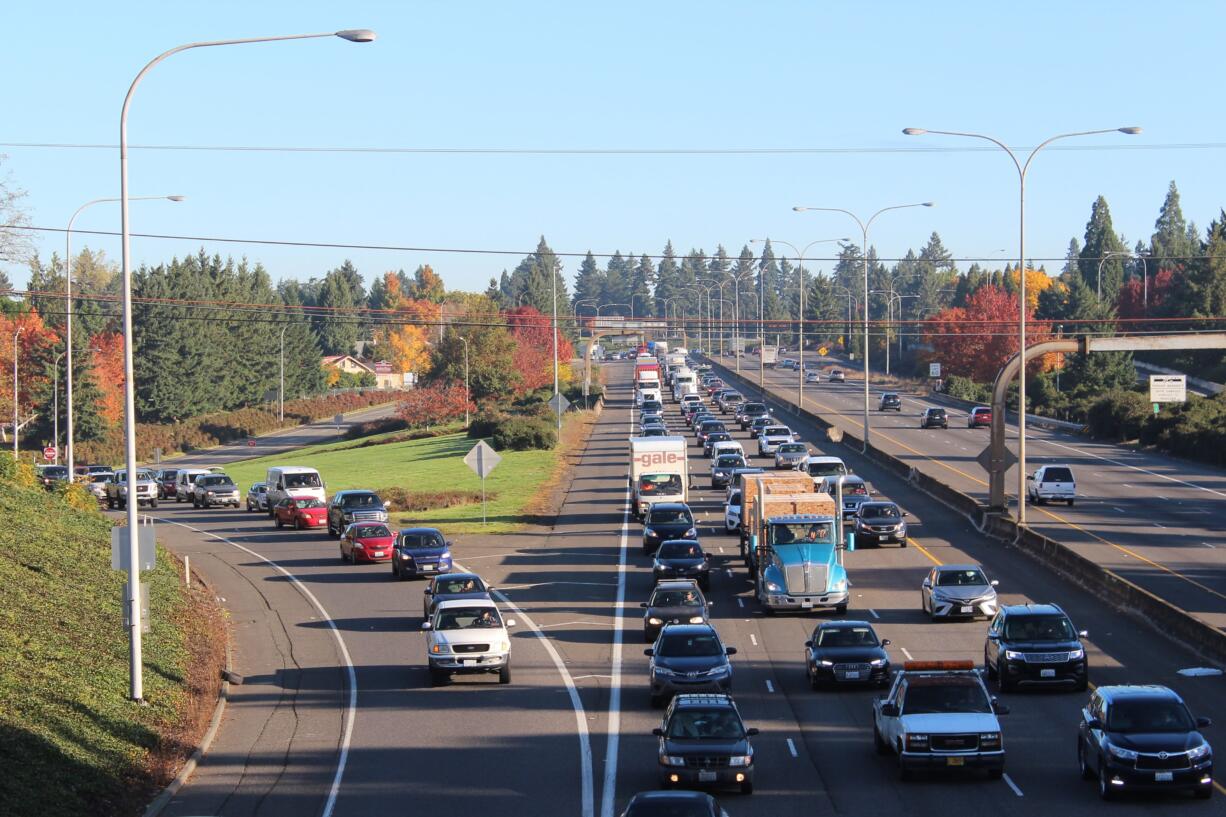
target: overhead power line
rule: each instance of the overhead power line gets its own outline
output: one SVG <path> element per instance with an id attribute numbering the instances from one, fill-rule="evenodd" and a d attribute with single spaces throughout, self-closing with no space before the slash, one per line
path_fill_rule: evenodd
<path id="1" fill-rule="evenodd" d="M 129 150 L 147 151 L 284 153 L 349 154 L 429 154 L 531 156 L 545 155 L 558 156 L 751 155 L 940 154 L 994 152 L 998 148 L 986 146 L 849 146 L 821 147 L 805 146 L 783 147 L 555 147 L 475 147 L 343 146 L 148 144 L 127 146 Z M 1048 151 L 1102 152 L 1107 151 L 1217 150 L 1226 148 L 1226 142 L 1188 142 L 1181 143 L 1073 144 L 1050 146 Z M 2 148 L 77 150 L 118 150 L 118 144 L 97 143 L 30 142 L 0 142 Z M 1016 146 L 1013 150 L 1029 152 L 1034 146 Z"/>

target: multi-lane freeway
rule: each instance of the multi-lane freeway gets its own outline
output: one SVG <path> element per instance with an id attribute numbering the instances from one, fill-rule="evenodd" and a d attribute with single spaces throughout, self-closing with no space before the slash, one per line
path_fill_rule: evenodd
<path id="1" fill-rule="evenodd" d="M 1069 464 L 1077 477 L 1076 506 L 1030 506 L 1027 521 L 1032 528 L 1075 549 L 1087 557 L 1222 629 L 1226 622 L 1226 471 L 1149 451 L 1141 451 L 1030 425 L 1027 432 L 1028 471 L 1045 464 Z M 870 424 L 873 445 L 943 482 L 986 503 L 988 476 L 975 459 L 988 444 L 987 428 L 968 429 L 966 411 L 948 408 L 950 429 L 919 429 L 919 418 L 925 408 L 946 405 L 921 395 L 903 392 L 901 413 L 877 411 L 879 395 L 887 388 L 871 385 Z M 805 383 L 804 408 L 859 436 L 863 426 L 863 373 L 827 357 L 812 361 L 823 374 L 836 366 L 846 371 L 846 383 Z M 796 404 L 798 372 L 766 369 L 763 380 L 777 410 Z M 756 358 L 741 363 L 741 375 L 756 383 L 760 380 Z M 1016 466 L 1006 474 L 1006 488 L 1012 497 L 1017 485 Z M 1008 432 L 1011 447 L 1017 440 L 1012 426 Z"/>
<path id="2" fill-rule="evenodd" d="M 456 537 L 456 557 L 501 589 L 507 614 L 519 620 L 513 638 L 514 684 L 500 687 L 493 678 L 462 678 L 443 688 L 430 688 L 420 627 L 421 583 L 393 581 L 387 565 L 351 566 L 338 560 L 336 542 L 322 533 L 275 530 L 263 515 L 170 506 L 155 511 L 160 539 L 205 571 L 230 609 L 235 633 L 234 670 L 243 673 L 214 748 L 166 813 L 172 815 L 407 815 L 427 813 L 614 817 L 633 792 L 657 787 L 655 728 L 661 711 L 649 708 L 640 611 L 652 584 L 649 560 L 640 553 L 640 526 L 627 512 L 627 441 L 635 421 L 627 364 L 612 364 L 608 404 L 578 462 L 555 528 L 516 535 Z M 757 726 L 755 794 L 720 796 L 731 817 L 778 815 L 1075 814 L 1119 809 L 1099 802 L 1093 786 L 1079 780 L 1074 753 L 1077 718 L 1085 693 L 1009 693 L 1012 713 L 1002 719 L 1008 758 L 1005 778 L 941 777 L 902 783 L 892 760 L 873 751 L 870 706 L 876 690 L 811 690 L 805 678 L 802 643 L 820 616 L 763 616 L 756 607 L 734 538 L 722 532 L 722 493 L 705 488 L 701 451 L 688 434 L 701 540 L 719 567 L 711 582 L 712 620 L 726 643 L 737 647 L 733 693 L 749 726 Z M 891 642 L 891 659 L 983 659 L 984 622 L 930 624 L 919 609 L 919 582 L 933 563 L 978 562 L 999 582 L 1002 601 L 1058 601 L 1089 636 L 1087 643 L 1093 683 L 1154 682 L 1175 687 L 1196 713 L 1226 724 L 1221 677 L 1184 677 L 1178 671 L 1201 663 L 1162 635 L 1051 575 L 1035 562 L 977 533 L 970 523 L 875 464 L 820 438 L 816 427 L 792 423 L 814 450 L 836 454 L 911 514 L 912 548 L 858 549 L 847 558 L 854 593 L 848 616 L 869 620 Z M 1197 803 L 1178 797 L 1144 798 L 1133 809 L 1157 814 L 1218 813 L 1226 799 Z M 684 433 L 675 404 L 668 403 L 668 423 Z M 814 402 L 831 399 L 824 385 Z"/>

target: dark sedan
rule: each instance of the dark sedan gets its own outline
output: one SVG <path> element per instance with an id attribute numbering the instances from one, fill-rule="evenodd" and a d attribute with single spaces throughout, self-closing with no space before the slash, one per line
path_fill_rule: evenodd
<path id="1" fill-rule="evenodd" d="M 824 683 L 866 683 L 885 687 L 890 681 L 890 661 L 884 647 L 890 644 L 889 639 L 879 640 L 871 624 L 861 621 L 840 620 L 823 622 L 815 628 L 810 639 L 805 642 L 807 673 L 811 687 L 817 690 Z"/>
<path id="2" fill-rule="evenodd" d="M 404 579 L 439 573 L 446 573 L 451 570 L 452 558 L 450 550 L 450 542 L 445 540 L 443 534 L 435 528 L 409 528 L 401 530 L 397 536 L 392 556 L 392 573 L 395 578 Z"/>
<path id="3" fill-rule="evenodd" d="M 698 537 L 693 515 L 689 507 L 683 503 L 658 503 L 651 505 L 644 519 L 644 525 L 642 545 L 644 554 L 653 554 L 662 542 L 675 539 L 692 539 Z"/>
<path id="4" fill-rule="evenodd" d="M 443 601 L 460 600 L 491 599 L 490 594 L 494 588 L 486 584 L 476 573 L 449 573 L 432 577 L 423 592 L 423 618 L 430 619 L 437 605 Z"/>
<path id="5" fill-rule="evenodd" d="M 715 798 L 705 792 L 669 790 L 657 790 L 636 793 L 630 800 L 620 817 L 728 817 L 728 813 L 721 808 Z"/>
<path id="6" fill-rule="evenodd" d="M 696 436 L 699 443 L 705 443 L 706 437 L 713 433 L 721 432 L 726 433 L 727 431 L 725 424 L 719 420 L 708 420 L 699 424 L 696 430 Z"/>
<path id="7" fill-rule="evenodd" d="M 700 624 L 708 621 L 708 605 L 701 591 L 693 580 L 671 580 L 661 582 L 655 587 L 648 601 L 639 604 L 645 610 L 643 620 L 645 641 L 650 644 L 655 641 L 665 624 Z"/>
<path id="8" fill-rule="evenodd" d="M 884 542 L 896 542 L 902 547 L 907 547 L 907 524 L 904 520 L 907 514 L 901 511 L 895 503 L 871 501 L 861 503 L 855 518 L 855 534 L 857 546 L 870 543 L 878 545 Z"/>
<path id="9" fill-rule="evenodd" d="M 698 541 L 682 539 L 665 541 L 658 547 L 653 563 L 653 577 L 658 582 L 665 579 L 695 579 L 703 590 L 708 590 L 710 585 L 710 565 L 709 556 L 703 550 Z"/>
<path id="10" fill-rule="evenodd" d="M 712 453 L 712 447 L 717 442 L 731 441 L 734 438 L 726 431 L 715 431 L 706 435 L 703 440 L 703 453 L 704 457 L 710 457 Z"/>

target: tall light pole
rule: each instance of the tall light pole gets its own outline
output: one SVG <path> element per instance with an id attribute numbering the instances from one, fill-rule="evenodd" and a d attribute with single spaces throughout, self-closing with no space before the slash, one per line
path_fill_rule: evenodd
<path id="1" fill-rule="evenodd" d="M 14 332 L 13 339 L 13 456 L 15 461 L 19 459 L 18 442 L 19 414 L 18 362 L 19 352 L 18 340 L 21 334 L 25 331 L 25 327 L 20 327 Z"/>
<path id="2" fill-rule="evenodd" d="M 1104 262 L 1113 256 L 1135 258 L 1141 262 L 1143 266 L 1143 309 L 1147 314 L 1148 286 L 1148 280 L 1147 263 L 1145 257 L 1139 253 L 1131 252 L 1112 251 L 1107 253 L 1100 259 L 1097 272 L 1096 299 L 1101 301 L 1101 279 Z"/>
<path id="3" fill-rule="evenodd" d="M 1025 187 L 1026 175 L 1032 161 L 1043 148 L 1056 141 L 1068 138 L 1117 132 L 1132 135 L 1140 134 L 1141 128 L 1132 126 L 1065 133 L 1048 138 L 1032 150 L 1023 164 L 1011 148 L 998 139 L 985 134 L 904 127 L 903 133 L 907 135 L 920 135 L 931 134 L 974 138 L 992 142 L 1008 154 L 1018 172 L 1019 186 L 1019 353 L 1024 358 L 1026 346 L 1026 324 L 1027 312 L 1025 266 Z M 1018 453 L 1018 523 L 1023 526 L 1026 522 L 1025 498 L 1026 494 L 1026 374 L 1024 365 L 1019 368 Z M 1005 419 L 1002 415 L 999 420 L 1003 425 Z"/>
<path id="4" fill-rule="evenodd" d="M 775 243 L 789 247 L 797 255 L 797 274 L 799 281 L 798 340 L 798 396 L 797 405 L 799 409 L 804 407 L 804 323 L 805 301 L 805 279 L 803 263 L 805 255 L 810 248 L 819 243 L 846 242 L 849 238 L 816 239 L 806 245 L 803 250 L 797 249 L 795 245 L 785 241 L 775 240 Z M 771 239 L 751 239 L 751 243 L 764 243 L 772 240 Z"/>
<path id="5" fill-rule="evenodd" d="M 67 349 L 55 356 L 53 367 L 53 441 L 52 446 L 56 451 L 54 461 L 57 466 L 59 462 L 59 434 L 58 393 L 58 366 L 60 359 L 64 357 L 67 352 Z M 69 482 L 75 481 L 71 469 L 68 476 Z"/>
<path id="6" fill-rule="evenodd" d="M 73 225 L 77 217 L 82 211 L 95 204 L 120 202 L 118 197 L 93 199 L 80 206 L 69 219 L 65 234 L 65 269 L 66 323 L 66 416 L 67 424 L 66 461 L 69 472 L 69 479 L 73 478 L 74 468 L 73 357 L 73 310 L 71 237 Z M 181 195 L 166 195 L 164 196 L 129 196 L 127 201 L 156 200 L 182 201 L 186 198 Z"/>
<path id="7" fill-rule="evenodd" d="M 465 403 L 465 427 L 468 428 L 470 424 L 470 420 L 469 405 L 470 401 L 469 372 L 469 343 L 465 337 L 456 335 L 464 343 L 464 355 Z"/>
<path id="8" fill-rule="evenodd" d="M 198 48 L 291 40 L 311 39 L 336 36 L 352 42 L 372 42 L 376 36 L 373 31 L 358 29 L 321 33 L 207 41 L 184 44 L 163 52 L 145 65 L 136 75 L 125 97 L 120 113 L 120 187 L 122 267 L 122 298 L 125 386 L 125 459 L 128 484 L 133 487 L 136 477 L 135 388 L 133 358 L 132 302 L 128 176 L 127 116 L 136 89 L 147 73 L 166 58 L 183 51 Z M 135 701 L 143 700 L 141 617 L 139 594 L 138 503 L 129 500 L 126 504 L 128 565 L 128 594 L 130 646 L 130 698 Z"/>
<path id="9" fill-rule="evenodd" d="M 870 400 L 869 337 L 869 273 L 867 247 L 869 229 L 876 218 L 887 211 L 917 207 L 933 207 L 934 201 L 916 203 L 884 207 L 872 214 L 867 221 L 863 221 L 851 211 L 841 208 L 794 206 L 793 210 L 797 212 L 817 211 L 838 212 L 848 215 L 860 226 L 862 233 L 863 291 L 863 339 L 864 343 L 863 356 L 864 379 L 863 398 L 863 448 L 866 452 L 870 441 L 869 404 Z"/>
<path id="10" fill-rule="evenodd" d="M 280 349 L 279 398 L 279 409 L 278 413 L 280 422 L 284 421 L 285 374 L 284 355 L 284 348 L 285 332 L 289 328 L 287 323 L 280 331 Z"/>

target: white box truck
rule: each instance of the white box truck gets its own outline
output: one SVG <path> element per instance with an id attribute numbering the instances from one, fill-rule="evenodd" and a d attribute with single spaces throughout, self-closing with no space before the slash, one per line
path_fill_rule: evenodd
<path id="1" fill-rule="evenodd" d="M 630 437 L 630 469 L 629 474 L 632 508 L 636 516 L 642 516 L 650 505 L 657 502 L 688 502 L 688 474 L 686 453 L 687 439 L 679 436 L 662 437 Z"/>

